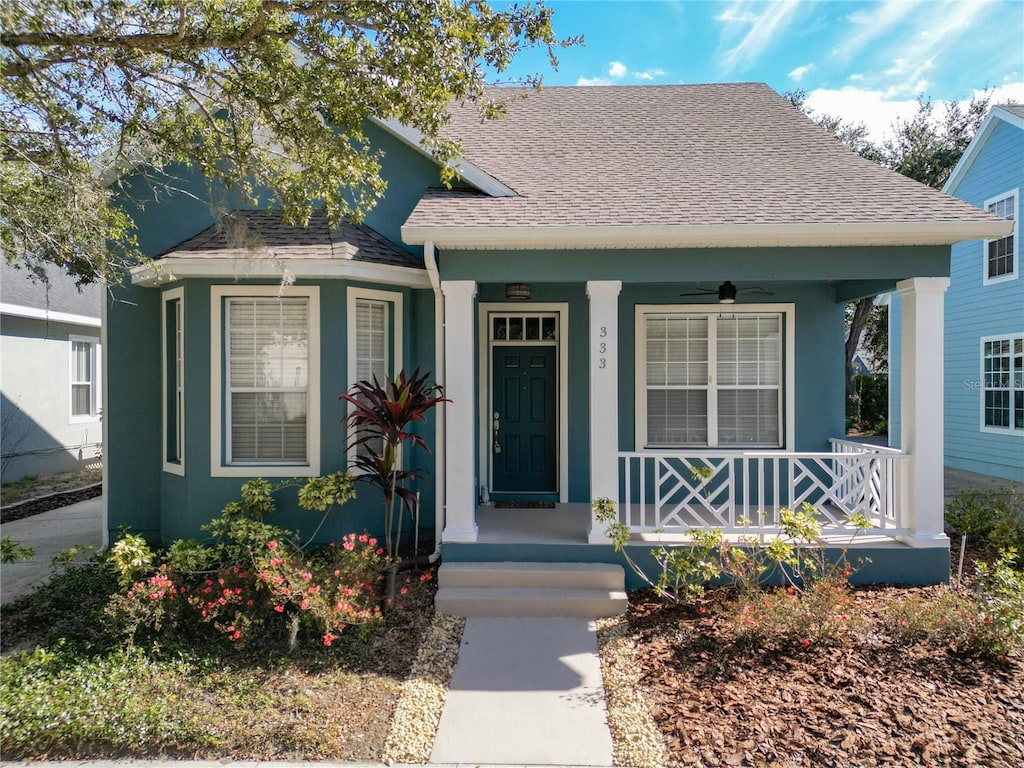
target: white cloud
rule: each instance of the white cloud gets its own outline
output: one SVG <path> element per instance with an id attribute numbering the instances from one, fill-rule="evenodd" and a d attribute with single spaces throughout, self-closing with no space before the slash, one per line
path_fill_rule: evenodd
<path id="1" fill-rule="evenodd" d="M 794 15 L 802 5 L 806 8 L 810 5 L 797 0 L 776 0 L 758 17 L 751 28 L 739 43 L 725 54 L 721 63 L 726 75 L 738 67 L 745 67 L 753 63 L 770 44 L 792 23 Z M 739 5 L 736 9 L 739 13 Z"/>
<path id="2" fill-rule="evenodd" d="M 854 73 L 849 76 L 848 80 L 851 82 L 860 82 L 865 80 L 864 74 L 858 73 Z"/>
<path id="3" fill-rule="evenodd" d="M 639 80 L 651 81 L 657 78 L 663 77 L 667 74 L 664 69 L 654 68 L 640 72 L 634 72 L 634 77 Z"/>
<path id="4" fill-rule="evenodd" d="M 829 114 L 854 123 L 864 123 L 868 129 L 868 138 L 878 144 L 892 135 L 892 126 L 898 120 L 909 120 L 917 111 L 918 103 L 916 98 L 893 99 L 887 96 L 887 91 L 865 89 L 852 86 L 846 86 L 840 89 L 817 89 L 809 92 L 805 105 L 816 114 Z M 1024 82 L 1017 82 L 991 89 L 989 102 L 993 105 L 1013 101 L 1024 103 Z M 947 101 L 934 100 L 935 115 L 943 115 Z M 976 90 L 972 94 L 964 95 L 961 101 L 982 95 L 984 91 Z"/>
<path id="5" fill-rule="evenodd" d="M 735 7 L 727 9 L 713 18 L 717 21 L 724 23 L 755 23 L 758 19 L 757 14 L 749 11 L 742 11 Z"/>
<path id="6" fill-rule="evenodd" d="M 788 77 L 796 82 L 800 82 L 807 73 L 814 69 L 814 64 L 812 63 L 811 63 L 797 67 L 788 73 Z"/>
<path id="7" fill-rule="evenodd" d="M 835 54 L 845 57 L 851 57 L 863 49 L 879 36 L 891 32 L 893 27 L 915 12 L 918 17 L 922 15 L 919 1 L 907 0 L 886 0 L 877 5 L 871 12 L 859 11 L 853 13 L 847 18 L 855 32 L 834 49 Z"/>
<path id="8" fill-rule="evenodd" d="M 618 79 L 624 78 L 628 73 L 628 68 L 622 62 L 614 61 L 609 64 L 608 74 L 611 78 Z"/>
<path id="9" fill-rule="evenodd" d="M 611 81 L 606 78 L 598 76 L 599 77 L 589 78 L 581 76 L 577 80 L 575 84 L 577 86 L 603 86 L 610 85 Z"/>

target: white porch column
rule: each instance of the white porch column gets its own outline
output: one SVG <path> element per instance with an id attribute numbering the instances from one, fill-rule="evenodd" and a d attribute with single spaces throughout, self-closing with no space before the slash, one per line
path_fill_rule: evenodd
<path id="1" fill-rule="evenodd" d="M 618 433 L 618 297 L 622 286 L 621 281 L 587 281 L 587 294 L 590 300 L 590 314 L 589 333 L 590 355 L 590 500 L 603 497 L 619 502 Z M 596 522 L 591 511 L 591 524 L 588 536 L 589 543 L 608 543 L 603 526 Z"/>
<path id="2" fill-rule="evenodd" d="M 905 538 L 906 543 L 920 547 L 949 545 L 943 530 L 944 495 L 943 453 L 944 363 L 944 293 L 950 283 L 947 277 L 928 277 L 903 280 L 897 284 L 903 307 L 901 330 L 901 448 L 911 456 L 902 465 L 899 501 L 903 527 L 911 529 L 913 534 Z"/>
<path id="3" fill-rule="evenodd" d="M 474 520 L 477 501 L 474 463 L 476 393 L 474 369 L 475 330 L 474 303 L 477 286 L 475 281 L 441 281 L 441 287 L 445 300 L 445 395 L 451 402 L 446 405 L 445 465 L 446 503 L 446 515 L 443 540 L 449 542 L 476 542 L 479 528 Z"/>

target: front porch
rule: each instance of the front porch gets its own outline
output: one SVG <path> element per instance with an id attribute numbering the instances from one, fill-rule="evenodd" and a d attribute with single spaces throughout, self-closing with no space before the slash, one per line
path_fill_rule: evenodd
<path id="1" fill-rule="evenodd" d="M 497 407 L 499 371 L 518 370 L 492 350 L 513 345 L 509 308 L 494 301 L 494 286 L 487 286 L 479 303 L 474 280 L 444 281 L 447 409 L 445 430 L 443 554 L 450 561 L 621 562 L 590 509 L 592 499 L 611 498 L 639 553 L 656 542 L 685 544 L 694 529 L 719 529 L 727 535 L 766 542 L 779 534 L 779 509 L 814 506 L 828 547 L 851 546 L 875 561 L 863 580 L 928 584 L 948 579 L 948 540 L 943 533 L 941 392 L 942 350 L 941 317 L 946 278 L 914 278 L 897 283 L 907 307 L 900 332 L 903 367 L 902 451 L 835 438 L 835 408 L 827 400 L 840 397 L 833 362 L 814 363 L 831 347 L 824 332 L 834 320 L 827 292 L 772 286 L 792 302 L 701 307 L 670 305 L 676 286 L 624 288 L 620 281 L 586 281 L 585 292 L 555 286 L 517 312 L 522 315 L 548 313 L 553 318 L 551 336 L 543 332 L 544 314 L 532 338 L 524 321 L 524 352 L 509 357 L 544 364 L 537 341 L 551 340 L 556 374 L 543 400 L 555 415 L 544 443 L 557 460 L 541 490 L 558 503 L 554 509 L 498 509 L 478 502 L 496 489 L 517 495 L 494 482 L 495 467 L 512 453 L 504 437 L 510 407 Z M 686 343 L 713 357 L 696 356 L 689 363 L 698 378 L 669 390 L 678 403 L 686 391 L 699 392 L 707 430 L 698 434 L 679 426 L 687 411 L 661 413 L 667 396 L 648 408 L 644 399 L 657 396 L 662 363 L 653 342 L 664 318 L 700 329 Z M 736 406 L 727 350 L 749 348 L 753 357 L 739 361 L 736 371 L 752 369 L 750 412 Z M 706 442 L 708 447 L 658 447 Z M 748 341 L 739 328 L 753 328 Z M 727 361 L 715 368 L 715 354 Z"/>

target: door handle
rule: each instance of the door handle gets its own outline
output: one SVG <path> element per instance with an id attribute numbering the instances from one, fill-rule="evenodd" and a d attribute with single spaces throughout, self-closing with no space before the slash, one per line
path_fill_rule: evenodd
<path id="1" fill-rule="evenodd" d="M 492 444 L 493 453 L 497 454 L 501 454 L 501 446 L 498 438 L 498 434 L 500 427 L 500 415 L 497 411 L 493 412 L 492 424 L 492 428 L 493 446 Z"/>

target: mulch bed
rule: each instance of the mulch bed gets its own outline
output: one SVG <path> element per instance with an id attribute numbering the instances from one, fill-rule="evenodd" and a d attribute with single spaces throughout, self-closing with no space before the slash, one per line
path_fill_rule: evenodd
<path id="1" fill-rule="evenodd" d="M 1024 665 L 1019 658 L 1005 663 L 967 656 L 924 644 L 898 648 L 885 638 L 868 636 L 840 647 L 766 648 L 735 643 L 730 619 L 710 608 L 702 615 L 693 607 L 667 605 L 649 592 L 632 594 L 629 617 L 642 670 L 641 682 L 651 698 L 655 718 L 670 748 L 673 766 L 766 766 L 771 768 L 877 766 L 936 766 L 1018 768 L 1024 763 Z M 868 618 L 878 618 L 884 601 L 927 589 L 871 588 L 857 590 L 855 599 Z"/>
<path id="2" fill-rule="evenodd" d="M 78 502 L 102 496 L 102 483 L 86 487 L 48 495 L 0 508 L 0 524 L 5 524 Z"/>

